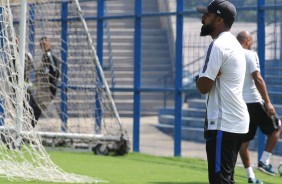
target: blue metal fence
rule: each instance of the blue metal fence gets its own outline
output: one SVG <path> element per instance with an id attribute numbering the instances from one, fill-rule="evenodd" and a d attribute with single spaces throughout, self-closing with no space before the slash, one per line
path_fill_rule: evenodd
<path id="1" fill-rule="evenodd" d="M 141 83 L 142 75 L 141 69 L 142 67 L 142 17 L 165 16 L 176 16 L 176 23 L 175 60 L 175 86 L 173 90 L 175 97 L 175 106 L 174 151 L 175 156 L 181 156 L 181 143 L 182 133 L 181 129 L 182 125 L 182 94 L 183 90 L 182 83 L 182 67 L 183 43 L 183 21 L 184 17 L 194 13 L 189 11 L 185 12 L 184 9 L 185 0 L 176 0 L 176 12 L 142 12 L 142 0 L 135 0 L 135 15 L 129 15 L 112 16 L 104 15 L 104 11 L 105 7 L 104 0 L 98 0 L 97 13 L 97 53 L 101 62 L 103 62 L 103 26 L 104 20 L 128 18 L 134 18 L 135 22 L 134 30 L 134 86 L 133 90 L 134 94 L 134 105 L 133 110 L 134 114 L 133 141 L 133 151 L 139 152 L 140 132 L 141 94 L 144 90 L 153 92 L 156 89 L 142 89 Z M 266 8 L 271 8 L 271 6 L 265 6 L 265 0 L 258 0 L 257 9 L 257 32 L 258 42 L 257 46 L 262 69 L 262 75 L 265 76 L 265 38 L 265 14 Z M 264 148 L 264 135 L 259 135 L 259 154 L 261 154 Z M 257 7 L 248 7 L 251 9 L 255 9 Z M 237 11 L 241 11 L 239 7 Z M 165 91 L 169 89 L 164 89 Z"/>
<path id="2" fill-rule="evenodd" d="M 122 88 L 113 86 L 112 91 L 127 92 L 129 91 L 134 93 L 134 98 L 133 117 L 134 121 L 133 132 L 133 151 L 139 152 L 140 138 L 140 128 L 141 106 L 142 101 L 140 96 L 144 92 L 170 92 L 174 94 L 174 114 L 175 118 L 174 127 L 174 156 L 181 156 L 182 120 L 182 102 L 183 104 L 182 94 L 186 90 L 182 85 L 182 72 L 183 66 L 184 42 L 185 38 L 183 32 L 186 25 L 188 30 L 190 29 L 189 24 L 185 23 L 184 19 L 187 17 L 197 17 L 194 7 L 187 7 L 188 3 L 190 5 L 192 1 L 182 0 L 176 0 L 173 5 L 175 10 L 163 12 L 154 12 L 144 11 L 143 7 L 145 0 L 135 0 L 134 5 L 135 9 L 134 13 L 123 14 L 119 15 L 105 14 L 105 4 L 106 0 L 97 0 L 97 16 L 90 16 L 86 17 L 86 21 L 97 21 L 97 54 L 103 66 L 103 58 L 104 54 L 103 49 L 103 45 L 104 27 L 105 21 L 113 20 L 132 19 L 134 20 L 134 81 L 133 88 Z M 157 87 L 156 88 L 150 87 L 142 87 L 141 83 L 142 77 L 142 28 L 143 18 L 152 18 L 154 17 L 172 17 L 176 18 L 176 22 L 174 25 L 171 20 L 169 23 L 172 28 L 169 32 L 169 36 L 175 39 L 175 43 L 169 42 L 175 50 L 175 54 L 171 61 L 173 65 L 174 79 L 174 86 Z M 266 24 L 265 15 L 267 11 L 275 10 L 275 13 L 282 9 L 282 1 L 274 1 L 266 4 L 265 0 L 257 0 L 256 4 L 250 3 L 249 6 L 240 6 L 243 1 L 238 0 L 234 2 L 237 7 L 238 12 L 253 11 L 257 16 L 255 22 L 257 25 L 257 47 L 261 64 L 262 75 L 265 77 L 265 59 L 266 39 L 265 26 Z M 67 121 L 67 107 L 68 103 L 67 90 L 68 82 L 67 57 L 66 52 L 61 54 L 63 62 L 62 65 L 62 82 L 61 86 L 62 94 L 61 96 L 62 100 L 61 106 L 62 114 L 61 119 L 66 125 Z M 68 31 L 67 22 L 72 21 L 76 21 L 79 19 L 75 17 L 68 18 L 67 0 L 62 0 L 62 18 L 53 21 L 62 21 L 62 44 L 63 50 L 67 51 L 67 45 L 68 41 L 67 37 Z M 279 57 L 281 62 L 281 55 L 282 51 L 281 46 L 281 31 L 279 33 L 275 32 L 274 36 L 280 34 L 280 43 L 276 43 L 275 48 L 275 59 Z M 261 154 L 264 147 L 264 136 L 259 135 L 259 154 Z M 279 46 L 276 45 L 280 45 L 280 56 L 276 53 Z M 175 37 L 171 35 L 175 29 Z M 277 24 L 277 19 L 273 21 Z M 198 22 L 200 25 L 200 21 L 198 18 Z M 110 4 L 111 0 L 107 3 Z M 61 129 L 65 132 L 64 128 Z"/>

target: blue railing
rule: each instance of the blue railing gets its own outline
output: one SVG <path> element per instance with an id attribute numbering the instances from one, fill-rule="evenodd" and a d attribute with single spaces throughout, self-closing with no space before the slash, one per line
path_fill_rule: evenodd
<path id="1" fill-rule="evenodd" d="M 177 24 L 174 28 L 181 33 L 181 27 L 183 31 L 183 24 L 182 20 L 184 16 L 195 14 L 195 10 L 191 11 L 183 11 L 183 0 L 177 0 L 177 7 L 175 12 L 146 13 L 142 13 L 142 6 L 140 8 L 140 4 L 142 5 L 142 0 L 135 0 L 136 14 L 121 15 L 107 16 L 99 17 L 103 20 L 116 19 L 126 19 L 130 18 L 134 19 L 136 23 L 135 30 L 135 51 L 135 55 L 134 62 L 135 60 L 134 80 L 136 83 L 132 89 L 122 88 L 113 88 L 112 91 L 133 91 L 135 95 L 134 100 L 134 141 L 134 151 L 139 151 L 139 144 L 140 112 L 140 105 L 141 101 L 140 97 L 140 93 L 144 91 L 145 92 L 151 91 L 154 92 L 174 92 L 176 95 L 176 103 L 175 107 L 176 111 L 181 111 L 180 105 L 183 103 L 179 101 L 183 88 L 178 85 L 172 88 L 160 88 L 156 89 L 150 88 L 142 88 L 140 84 L 141 76 L 140 72 L 142 64 L 141 52 L 142 36 L 141 38 L 142 30 L 142 17 L 159 16 L 177 16 L 178 20 Z M 281 9 L 282 5 L 278 4 L 274 6 L 266 6 L 263 4 L 259 4 L 259 8 L 255 5 L 252 7 L 242 8 L 238 7 L 238 11 L 243 10 L 251 10 L 258 11 L 261 18 L 263 19 L 257 19 L 260 20 L 258 29 L 259 31 L 259 38 L 265 38 L 264 33 L 265 25 L 261 26 L 264 21 L 263 16 L 265 10 L 276 9 L 278 8 Z M 171 45 L 175 45 L 171 52 L 175 52 L 173 60 L 177 60 L 177 64 L 174 65 L 177 70 L 182 70 L 182 67 L 180 63 L 181 58 L 179 56 L 180 54 L 182 58 L 182 34 L 176 34 L 177 39 L 170 42 Z M 175 137 L 175 155 L 181 155 L 181 147 L 179 137 Z M 175 134 L 176 135 L 181 137 L 181 129 L 179 129 L 181 122 L 181 118 L 177 118 L 175 122 L 177 128 Z M 258 43 L 259 49 L 259 53 L 264 53 L 265 43 Z M 67 18 L 63 20 L 67 22 L 70 21 L 78 21 L 78 18 L 74 17 L 75 18 Z M 86 20 L 98 20 L 98 18 L 94 16 L 95 17 L 86 17 Z M 182 80 L 181 75 L 176 75 L 175 79 L 180 81 Z M 51 21 L 62 21 L 62 19 L 55 19 Z M 264 57 L 263 55 L 259 57 L 262 58 L 262 62 L 264 62 Z M 264 2 L 264 0 L 258 0 L 258 3 Z M 169 32 L 173 30 L 172 29 L 167 31 Z M 178 54 L 176 53 L 176 46 Z M 168 38 L 171 40 L 173 38 Z"/>
<path id="2" fill-rule="evenodd" d="M 107 35 L 108 52 L 109 56 L 109 66 L 108 66 L 110 71 L 111 77 L 111 85 L 113 89 L 115 86 L 115 71 L 113 63 L 112 47 L 111 40 L 111 34 L 109 22 L 107 19 L 105 22 L 106 33 Z M 105 3 L 105 14 L 108 14 L 108 3 Z M 114 95 L 113 96 L 114 98 Z"/>

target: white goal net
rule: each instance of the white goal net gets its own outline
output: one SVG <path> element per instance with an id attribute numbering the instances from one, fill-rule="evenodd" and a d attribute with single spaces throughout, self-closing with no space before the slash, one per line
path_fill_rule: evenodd
<path id="1" fill-rule="evenodd" d="M 43 145 L 60 146 L 70 146 L 74 148 L 85 148 L 92 149 L 97 154 L 108 154 L 111 150 L 120 155 L 126 154 L 128 150 L 128 139 L 121 122 L 106 81 L 111 79 L 105 78 L 96 54 L 92 39 L 96 41 L 96 21 L 90 21 L 86 23 L 82 12 L 96 17 L 96 1 L 83 1 L 79 4 L 77 0 L 33 0 L 27 1 L 26 12 L 26 26 L 25 37 L 20 37 L 22 29 L 20 25 L 23 10 L 20 1 L 14 0 L 2 0 L 0 4 L 0 114 L 0 174 L 12 179 L 38 180 L 58 182 L 83 183 L 99 182 L 99 179 L 67 173 L 58 168 L 50 159 Z M 20 43 L 25 43 L 24 59 L 20 59 Z M 86 8 L 85 13 L 82 7 Z"/>

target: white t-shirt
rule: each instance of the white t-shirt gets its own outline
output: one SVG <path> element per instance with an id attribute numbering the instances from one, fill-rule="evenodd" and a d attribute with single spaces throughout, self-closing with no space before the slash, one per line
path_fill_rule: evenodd
<path id="1" fill-rule="evenodd" d="M 211 43 L 207 51 L 205 61 L 198 77 L 206 77 L 214 81 L 214 85 L 208 94 L 206 95 L 207 99 L 207 104 L 208 130 L 220 130 L 233 133 L 247 133 L 249 125 L 249 116 L 246 104 L 243 98 L 242 94 L 245 72 L 246 68 L 245 59 L 242 47 L 234 36 L 229 32 L 223 32 Z M 221 73 L 220 77 L 217 77 L 219 70 Z"/>
<path id="2" fill-rule="evenodd" d="M 250 50 L 244 49 L 245 56 L 246 60 L 246 69 L 244 85 L 243 90 L 243 97 L 246 103 L 250 103 L 261 102 L 262 100 L 262 98 L 258 90 L 257 89 L 254 81 L 252 75 L 253 72 L 258 71 L 260 72 L 260 68 L 258 56 L 256 52 Z"/>

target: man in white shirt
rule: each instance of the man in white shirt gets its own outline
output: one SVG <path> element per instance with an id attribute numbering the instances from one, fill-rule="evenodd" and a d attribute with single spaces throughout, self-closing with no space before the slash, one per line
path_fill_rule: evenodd
<path id="1" fill-rule="evenodd" d="M 237 38 L 240 43 L 244 49 L 245 56 L 246 60 L 246 69 L 245 80 L 243 90 L 243 97 L 247 105 L 250 117 L 249 131 L 245 138 L 240 150 L 240 155 L 245 168 L 249 183 L 262 183 L 262 181 L 256 179 L 255 175 L 251 166 L 250 160 L 249 145 L 249 141 L 254 139 L 256 133 L 257 127 L 260 127 L 263 133 L 267 135 L 267 139 L 266 146 L 258 165 L 258 169 L 270 175 L 276 175 L 275 170 L 274 172 L 270 163 L 270 159 L 272 151 L 276 144 L 280 136 L 281 129 L 279 123 L 280 121 L 270 100 L 265 83 L 260 73 L 260 68 L 258 56 L 256 52 L 250 50 L 253 43 L 252 37 L 250 33 L 246 31 L 242 31 L 238 33 Z"/>
<path id="2" fill-rule="evenodd" d="M 202 20 L 201 36 L 205 36 L 210 35 L 213 40 L 209 46 L 205 57 L 205 61 L 199 74 L 199 78 L 196 82 L 196 86 L 200 93 L 206 94 L 207 103 L 206 101 L 207 108 L 205 128 L 206 148 L 208 164 L 209 178 L 209 183 L 214 184 L 231 184 L 235 183 L 234 178 L 234 170 L 239 150 L 243 141 L 244 136 L 248 132 L 249 122 L 249 117 L 246 104 L 243 99 L 242 94 L 244 79 L 244 75 L 246 67 L 244 54 L 241 46 L 234 35 L 229 32 L 237 14 L 235 6 L 227 0 L 213 0 L 207 7 L 197 6 L 196 8 L 198 12 L 203 13 Z"/>

